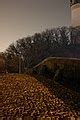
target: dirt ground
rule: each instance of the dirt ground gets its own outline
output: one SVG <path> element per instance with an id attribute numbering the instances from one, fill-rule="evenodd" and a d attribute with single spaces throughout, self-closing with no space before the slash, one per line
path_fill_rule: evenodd
<path id="1" fill-rule="evenodd" d="M 0 114 L 0 120 L 80 120 L 80 116 L 78 112 L 73 109 L 74 108 L 69 107 L 69 105 L 65 104 L 65 102 L 61 99 L 57 97 L 54 93 L 54 91 L 52 92 L 50 91 L 48 87 L 47 87 L 42 83 L 35 78 L 35 77 L 29 75 L 7 74 L 5 75 L 0 75 L 0 109 L 1 107 Z M 63 90 L 62 90 L 63 92 L 65 91 Z M 78 119 L 75 119 L 76 118 Z"/>

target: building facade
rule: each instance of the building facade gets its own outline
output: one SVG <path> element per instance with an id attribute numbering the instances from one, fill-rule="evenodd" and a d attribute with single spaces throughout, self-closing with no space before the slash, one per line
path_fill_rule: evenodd
<path id="1" fill-rule="evenodd" d="M 74 26 L 80 26 L 80 0 L 70 0 L 71 8 L 71 25 Z"/>

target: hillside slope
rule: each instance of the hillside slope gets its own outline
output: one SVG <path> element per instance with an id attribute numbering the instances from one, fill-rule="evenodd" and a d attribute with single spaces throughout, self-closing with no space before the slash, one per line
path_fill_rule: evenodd
<path id="1" fill-rule="evenodd" d="M 63 118 L 68 119 L 68 117 L 72 118 L 71 120 L 75 117 L 79 117 L 78 115 L 78 111 L 73 110 L 73 108 L 71 108 L 71 106 L 65 104 L 63 100 L 59 99 L 54 93 L 56 92 L 54 91 L 52 92 L 50 91 L 48 87 L 47 87 L 43 84 L 38 81 L 35 77 L 29 75 L 7 74 L 8 75 L 4 75 L 0 76 L 0 84 L 1 100 L 1 104 L 0 102 L 1 109 L 0 118 L 6 120 L 12 119 L 10 120 L 12 120 L 16 118 L 18 120 L 40 120 L 52 118 L 54 119 L 59 118 Z M 60 93 L 61 95 L 65 94 L 66 95 L 65 89 L 66 88 L 62 87 L 62 91 L 60 91 Z M 60 87 L 59 84 L 54 83 L 54 88 L 56 91 L 56 85 L 59 89 L 59 90 L 61 89 L 61 85 Z M 77 93 L 72 93 L 74 97 Z M 71 92 L 69 92 L 69 97 L 71 96 Z M 67 93 L 70 90 L 66 89 Z M 79 101 L 79 97 L 78 95 L 78 99 Z"/>
<path id="2" fill-rule="evenodd" d="M 42 68 L 44 64 L 45 65 L 50 69 L 54 69 L 55 65 L 55 64 L 59 66 L 60 67 L 62 65 L 70 65 L 72 67 L 71 65 L 74 65 L 75 68 L 76 66 L 80 67 L 80 59 L 78 58 L 72 58 L 58 57 L 49 57 L 45 59 L 37 65 L 32 68 L 34 69 L 39 68 L 40 70 L 41 66 Z"/>
<path id="3" fill-rule="evenodd" d="M 54 80 L 61 83 L 62 84 L 67 85 L 67 87 L 72 87 L 74 89 L 79 91 L 80 93 L 80 59 L 75 58 L 71 58 L 55 57 L 50 57 L 46 59 L 41 62 L 37 65 L 32 68 L 32 72 L 35 73 L 39 74 L 37 75 L 42 75 L 46 77 L 50 77 Z"/>

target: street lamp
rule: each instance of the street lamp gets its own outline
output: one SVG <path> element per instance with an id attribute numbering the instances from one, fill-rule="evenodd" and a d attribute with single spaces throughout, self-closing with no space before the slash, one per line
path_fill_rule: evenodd
<path id="1" fill-rule="evenodd" d="M 19 54 L 19 75 L 21 72 L 21 54 Z"/>
<path id="2" fill-rule="evenodd" d="M 22 68 L 22 61 L 24 61 L 24 58 L 22 54 L 21 53 L 20 51 L 18 55 L 19 57 L 19 73 L 20 75 L 22 71 L 21 66 Z"/>

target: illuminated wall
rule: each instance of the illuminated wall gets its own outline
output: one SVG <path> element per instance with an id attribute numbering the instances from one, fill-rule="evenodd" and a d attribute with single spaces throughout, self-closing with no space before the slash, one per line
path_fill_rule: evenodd
<path id="1" fill-rule="evenodd" d="M 71 7 L 71 22 L 72 26 L 80 26 L 80 3 L 75 3 L 77 4 L 73 4 Z"/>

